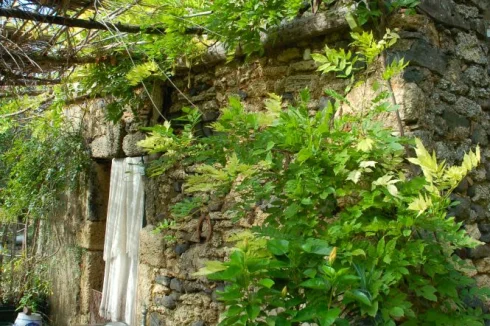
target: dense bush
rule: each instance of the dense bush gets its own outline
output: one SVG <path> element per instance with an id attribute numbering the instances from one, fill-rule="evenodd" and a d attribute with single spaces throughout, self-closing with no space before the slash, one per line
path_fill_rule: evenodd
<path id="1" fill-rule="evenodd" d="M 188 177 L 185 190 L 196 198 L 204 198 L 203 193 L 210 193 L 223 197 L 232 190 L 237 196 L 235 206 L 224 213 L 239 218 L 260 206 L 269 215 L 262 226 L 237 236 L 237 247 L 227 263 L 211 262 L 201 273 L 214 280 L 226 281 L 228 285 L 220 296 L 228 307 L 221 325 L 294 325 L 300 322 L 315 322 L 320 325 L 367 324 L 394 324 L 403 322 L 407 325 L 435 324 L 440 325 L 480 325 L 483 317 L 481 309 L 467 306 L 465 302 L 483 292 L 474 287 L 474 281 L 462 273 L 466 263 L 453 254 L 456 249 L 477 245 L 453 219 L 446 216 L 446 210 L 450 204 L 449 195 L 466 173 L 480 161 L 478 149 L 466 155 L 462 166 L 447 167 L 440 163 L 417 140 L 416 157 L 409 160 L 422 168 L 423 176 L 409 176 L 404 159 L 403 141 L 375 121 L 374 113 L 362 118 L 347 115 L 332 121 L 333 105 L 311 116 L 307 109 L 308 97 L 305 91 L 297 106 L 283 110 L 277 97 L 266 101 L 267 112 L 246 113 L 238 100 L 233 99 L 214 126 L 215 130 L 227 133 L 201 140 L 191 138 L 191 128 L 175 139 L 169 125 L 145 142 L 149 146 L 162 139 L 175 145 L 185 143 L 187 147 L 175 147 L 163 156 L 183 158 L 188 147 L 213 150 L 194 174 Z M 191 205 L 203 202 L 202 211 L 206 212 L 205 199 L 185 203 Z M 373 101 L 373 112 L 381 104 Z"/>
<path id="2" fill-rule="evenodd" d="M 421 141 L 415 139 L 415 157 L 406 158 L 407 149 L 414 142 L 397 136 L 379 122 L 379 114 L 397 110 L 389 100 L 390 94 L 382 88 L 382 79 L 374 87 L 375 96 L 366 111 L 350 107 L 351 114 L 342 114 L 340 108 L 351 106 L 345 97 L 332 91 L 326 91 L 332 100 L 321 110 L 309 111 L 309 91 L 303 91 L 294 105 L 284 108 L 281 99 L 274 95 L 264 101 L 264 111 L 248 113 L 237 98 L 232 98 L 213 126 L 216 134 L 207 138 L 195 137 L 194 127 L 200 119 L 197 111 L 187 110 L 188 124 L 176 134 L 170 122 L 150 129 L 151 135 L 139 144 L 151 152 L 162 152 L 163 156 L 150 167 L 150 172 L 157 175 L 176 165 L 198 165 L 182 187 L 189 197 L 172 208 L 175 218 L 192 214 L 198 207 L 203 215 L 208 213 L 207 205 L 210 195 L 229 200 L 232 196 L 234 205 L 226 205 L 222 213 L 236 220 L 265 214 L 265 220 L 256 227 L 233 238 L 237 246 L 226 262 L 210 262 L 196 275 L 207 275 L 210 280 L 224 281 L 227 285 L 219 297 L 227 306 L 220 325 L 299 325 L 304 322 L 322 325 L 483 325 L 485 317 L 481 308 L 470 305 L 488 291 L 476 288 L 474 280 L 464 274 L 466 263 L 455 254 L 455 250 L 478 245 L 446 211 L 452 204 L 449 197 L 462 178 L 481 161 L 479 147 L 466 155 L 461 166 L 447 166 L 426 150 Z M 347 90 L 356 83 L 351 62 L 363 60 L 368 64 L 376 60 L 398 37 L 390 32 L 381 40 L 375 43 L 370 33 L 354 34 L 355 53 L 326 49 L 326 56 L 315 56 L 324 69 L 352 79 Z M 405 62 L 393 62 L 382 75 L 385 82 L 404 68 Z"/>

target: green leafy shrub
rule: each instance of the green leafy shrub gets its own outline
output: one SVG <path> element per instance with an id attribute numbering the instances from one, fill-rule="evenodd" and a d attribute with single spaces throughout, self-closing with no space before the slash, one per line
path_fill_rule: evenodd
<path id="1" fill-rule="evenodd" d="M 47 262 L 30 260 L 23 256 L 14 258 L 14 261 L 4 265 L 2 272 L 1 293 L 1 302 L 4 304 L 15 304 L 18 310 L 22 310 L 24 307 L 28 307 L 35 312 L 47 306 L 48 298 L 52 293 L 52 289 L 49 281 L 49 267 Z"/>
<path id="2" fill-rule="evenodd" d="M 259 211 L 266 216 L 260 225 L 229 240 L 237 243 L 227 262 L 210 262 L 196 274 L 228 284 L 219 296 L 227 307 L 219 325 L 299 325 L 304 322 L 326 325 L 482 325 L 487 317 L 481 309 L 470 304 L 484 298 L 489 291 L 477 288 L 473 279 L 465 275 L 466 263 L 455 254 L 457 249 L 475 247 L 481 243 L 469 237 L 458 222 L 445 214 L 451 203 L 449 196 L 464 176 L 481 162 L 479 147 L 465 155 L 462 165 L 449 167 L 428 152 L 419 140 L 415 140 L 415 156 L 407 159 L 405 150 L 413 141 L 395 136 L 391 130 L 381 124 L 379 115 L 396 109 L 388 100 L 390 95 L 377 84 L 368 110 L 350 110 L 351 114 L 340 114 L 340 107 L 351 105 L 343 96 L 332 91 L 326 91 L 335 100 L 319 111 L 309 111 L 309 91 L 302 91 L 295 104 L 284 109 L 280 98 L 274 95 L 264 101 L 264 111 L 248 113 L 237 98 L 232 98 L 213 127 L 216 132 L 212 137 L 198 138 L 194 129 L 198 113 L 190 110 L 190 123 L 177 136 L 168 122 L 165 127 L 150 128 L 152 135 L 140 144 L 150 152 L 164 152 L 162 158 L 150 167 L 156 176 L 177 165 L 196 165 L 182 188 L 192 198 L 198 197 L 202 200 L 177 203 L 174 212 L 189 213 L 199 205 L 202 214 L 208 214 L 206 198 L 212 196 L 223 199 L 232 193 L 234 201 L 221 212 L 236 220 Z M 372 63 L 386 47 L 377 50 L 360 44 L 362 35 L 357 34 L 356 55 L 362 52 Z M 344 56 L 345 61 L 328 55 L 321 62 L 335 68 L 328 71 L 343 71 L 354 56 Z M 389 65 L 386 80 L 403 69 L 405 62 Z M 415 175 L 408 162 L 421 168 L 421 175 Z"/>
<path id="3" fill-rule="evenodd" d="M 454 254 L 456 249 L 477 246 L 478 242 L 470 238 L 455 220 L 446 216 L 446 210 L 450 204 L 449 195 L 459 182 L 480 160 L 479 149 L 466 155 L 462 166 L 447 167 L 426 151 L 421 142 L 417 140 L 416 157 L 409 160 L 422 168 L 423 176 L 409 178 L 404 161 L 404 141 L 394 136 L 370 115 L 362 119 L 348 115 L 334 121 L 327 109 L 310 116 L 307 109 L 308 97 L 305 91 L 299 105 L 278 113 L 280 102 L 276 99 L 269 99 L 267 113 L 246 113 L 238 100 L 232 100 L 231 107 L 224 109 L 214 128 L 227 133 L 204 140 L 222 149 L 188 178 L 188 193 L 211 193 L 222 197 L 231 191 L 240 195 L 240 200 L 227 213 L 239 218 L 260 203 L 266 203 L 264 210 L 268 217 L 262 225 L 237 238 L 237 247 L 226 263 L 213 262 L 199 273 L 213 280 L 225 281 L 228 285 L 220 296 L 228 308 L 220 325 L 295 325 L 301 322 L 314 322 L 320 325 L 374 324 L 391 325 L 399 324 L 480 325 L 483 317 L 481 309 L 467 306 L 466 300 L 484 292 L 474 287 L 474 281 L 462 273 L 465 263 Z M 206 211 L 205 202 L 201 211 Z"/>
<path id="4" fill-rule="evenodd" d="M 14 139 L 5 143 L 5 147 L 0 147 L 0 160 L 6 168 L 0 186 L 0 192 L 1 216 L 4 221 L 21 221 L 39 219 L 45 219 L 57 209 L 65 201 L 61 199 L 67 190 L 73 189 L 79 184 L 80 178 L 88 164 L 89 160 L 80 131 L 67 123 L 61 113 L 61 108 L 55 108 L 45 113 L 45 116 L 33 121 L 28 125 L 21 129 L 13 127 L 5 131 L 4 135 L 13 135 Z"/>

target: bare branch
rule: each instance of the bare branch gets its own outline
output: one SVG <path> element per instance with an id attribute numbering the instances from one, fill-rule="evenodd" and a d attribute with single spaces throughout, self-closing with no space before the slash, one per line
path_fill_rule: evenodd
<path id="1" fill-rule="evenodd" d="M 133 33 L 158 34 L 164 34 L 166 30 L 161 27 L 151 27 L 142 29 L 140 26 L 134 25 L 129 25 L 117 23 L 116 24 L 104 22 L 79 19 L 75 18 L 40 14 L 38 13 L 15 9 L 0 8 L 0 17 L 12 18 L 16 18 L 24 20 L 29 20 L 43 23 L 59 25 L 69 27 L 76 27 L 86 29 L 90 29 L 114 31 L 120 32 Z M 204 31 L 200 28 L 188 28 L 185 34 L 199 34 Z"/>

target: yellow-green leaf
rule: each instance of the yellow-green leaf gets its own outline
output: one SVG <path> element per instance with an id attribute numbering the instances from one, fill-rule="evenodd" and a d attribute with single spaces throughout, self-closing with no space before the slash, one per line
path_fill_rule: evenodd
<path id="1" fill-rule="evenodd" d="M 364 138 L 358 143 L 357 148 L 359 150 L 365 152 L 369 152 L 373 148 L 374 142 L 372 139 L 368 138 Z"/>
<path id="2" fill-rule="evenodd" d="M 361 171 L 357 170 L 356 170 L 350 172 L 347 178 L 347 180 L 353 181 L 356 185 L 358 183 L 361 176 Z"/>
<path id="3" fill-rule="evenodd" d="M 225 270 L 226 270 L 227 267 L 221 262 L 215 261 L 209 261 L 205 263 L 205 267 L 201 268 L 196 272 L 192 274 L 195 276 L 204 276 L 208 275 Z"/>

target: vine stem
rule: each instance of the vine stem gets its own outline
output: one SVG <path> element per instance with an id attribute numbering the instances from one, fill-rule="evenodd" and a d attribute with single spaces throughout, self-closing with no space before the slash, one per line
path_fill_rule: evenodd
<path id="1" fill-rule="evenodd" d="M 395 111 L 397 121 L 400 134 L 401 138 L 405 136 L 405 134 L 403 126 L 403 121 L 402 121 L 399 109 L 397 108 Z M 387 85 L 390 95 L 392 103 L 396 106 L 397 106 L 397 101 L 393 91 L 393 88 L 391 82 L 391 78 L 387 80 Z M 386 71 L 388 64 L 387 65 L 387 60 L 386 51 L 383 51 L 382 55 L 383 66 L 385 71 Z"/>
<path id="2" fill-rule="evenodd" d="M 385 28 L 387 24 L 387 17 L 390 13 L 387 10 L 384 0 L 377 0 L 377 4 L 379 9 L 382 13 L 378 22 L 375 21 L 375 29 L 379 37 L 381 37 L 385 31 Z M 405 136 L 403 125 L 403 123 L 398 107 L 395 111 L 398 126 L 401 138 Z M 393 91 L 393 88 L 391 82 L 391 78 L 387 80 L 387 85 L 390 95 L 392 103 L 396 106 L 397 105 L 397 101 Z M 387 61 L 386 50 L 384 50 L 381 54 L 382 61 L 384 70 L 386 71 L 388 65 Z M 407 153 L 408 155 L 408 151 L 406 147 Z"/>

